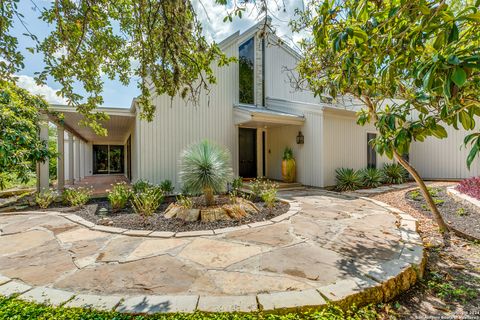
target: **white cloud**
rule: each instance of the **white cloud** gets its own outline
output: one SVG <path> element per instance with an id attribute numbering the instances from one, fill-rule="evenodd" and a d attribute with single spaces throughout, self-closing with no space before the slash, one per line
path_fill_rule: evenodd
<path id="1" fill-rule="evenodd" d="M 65 104 L 67 103 L 64 98 L 60 97 L 55 93 L 58 91 L 48 86 L 40 86 L 36 84 L 34 78 L 29 76 L 23 75 L 18 75 L 17 85 L 22 88 L 27 89 L 30 93 L 43 96 L 46 101 L 51 104 Z"/>
<path id="2" fill-rule="evenodd" d="M 237 17 L 233 19 L 233 22 L 223 22 L 224 17 L 227 15 L 227 9 L 225 6 L 217 5 L 214 0 L 192 0 L 199 19 L 204 29 L 204 33 L 208 40 L 219 42 L 237 31 L 243 32 L 258 22 L 261 18 L 257 9 L 252 2 L 247 5 L 247 9 L 244 13 L 241 19 Z M 303 38 L 303 34 L 293 34 L 288 24 L 290 20 L 294 18 L 295 9 L 303 10 L 304 6 L 303 0 L 267 0 L 268 4 L 268 13 L 272 20 L 272 25 L 276 31 L 277 35 L 285 39 L 290 45 L 295 46 L 298 41 Z"/>

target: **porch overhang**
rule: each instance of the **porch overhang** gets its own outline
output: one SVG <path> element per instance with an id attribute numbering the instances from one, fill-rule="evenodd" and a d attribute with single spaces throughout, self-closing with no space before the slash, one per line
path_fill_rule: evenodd
<path id="1" fill-rule="evenodd" d="M 75 108 L 62 105 L 51 105 L 50 110 L 63 115 L 62 119 L 59 124 L 61 124 L 65 129 L 86 142 L 90 142 L 98 144 L 123 144 L 126 140 L 135 122 L 135 114 L 132 109 L 114 108 L 101 108 L 94 110 L 94 112 L 98 111 L 105 112 L 109 117 L 109 119 L 104 121 L 100 121 L 102 125 L 107 131 L 107 136 L 98 136 L 90 127 L 86 127 L 80 124 L 81 120 L 83 119 L 83 115 L 77 112 Z M 54 116 L 50 116 L 51 120 L 58 123 L 58 118 Z"/>
<path id="2" fill-rule="evenodd" d="M 258 127 L 272 127 L 288 125 L 298 126 L 302 126 L 306 119 L 302 116 L 271 109 L 270 108 L 240 105 L 236 105 L 234 108 L 234 123 L 239 126 Z"/>

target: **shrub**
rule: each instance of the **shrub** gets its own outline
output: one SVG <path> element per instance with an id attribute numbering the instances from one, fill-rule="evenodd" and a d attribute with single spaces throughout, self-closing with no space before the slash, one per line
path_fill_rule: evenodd
<path id="1" fill-rule="evenodd" d="M 190 209 L 193 207 L 193 202 L 191 198 L 187 196 L 181 194 L 177 196 L 176 199 L 177 204 L 183 207 L 183 208 Z"/>
<path id="2" fill-rule="evenodd" d="M 145 180 L 139 180 L 133 184 L 133 192 L 138 194 L 143 192 L 147 189 L 153 186 L 151 183 Z"/>
<path id="3" fill-rule="evenodd" d="M 284 150 L 282 158 L 282 160 L 290 160 L 294 159 L 293 155 L 293 151 L 291 147 L 286 147 Z"/>
<path id="4" fill-rule="evenodd" d="M 336 189 L 339 191 L 353 191 L 358 189 L 362 187 L 362 179 L 361 174 L 353 169 L 349 168 L 339 168 L 335 170 L 336 176 Z"/>
<path id="5" fill-rule="evenodd" d="M 207 140 L 201 142 L 188 147 L 182 152 L 181 159 L 181 169 L 179 175 L 183 185 L 189 192 L 198 193 L 203 193 L 208 206 L 213 205 L 214 201 L 214 194 L 225 191 L 228 182 L 232 180 L 233 171 L 230 165 L 230 155 L 228 150 L 213 143 Z"/>
<path id="6" fill-rule="evenodd" d="M 53 201 L 54 201 L 57 196 L 57 193 L 51 190 L 44 190 L 43 192 L 37 193 L 35 198 L 36 202 L 36 203 L 40 208 L 44 209 L 48 208 Z"/>
<path id="7" fill-rule="evenodd" d="M 76 188 L 65 188 L 64 192 L 63 193 L 63 201 L 67 204 L 73 207 L 76 206 L 81 206 L 85 204 L 89 201 L 90 198 L 92 193 L 92 189 L 90 188 L 78 187 Z"/>
<path id="8" fill-rule="evenodd" d="M 480 177 L 474 177 L 466 179 L 463 180 L 457 185 L 456 190 L 463 193 L 480 200 Z"/>
<path id="9" fill-rule="evenodd" d="M 383 172 L 385 177 L 385 181 L 386 183 L 395 184 L 399 184 L 404 183 L 407 179 L 408 177 L 408 173 L 404 167 L 397 163 L 386 163 L 383 167 Z"/>
<path id="10" fill-rule="evenodd" d="M 274 207 L 277 199 L 277 192 L 278 188 L 276 184 L 274 183 L 266 183 L 261 195 L 262 200 L 265 202 L 266 206 L 270 209 Z"/>
<path id="11" fill-rule="evenodd" d="M 360 171 L 360 173 L 362 181 L 362 185 L 366 187 L 373 188 L 379 187 L 382 183 L 384 179 L 384 175 L 382 171 L 375 168 L 366 168 Z"/>
<path id="12" fill-rule="evenodd" d="M 113 211 L 117 211 L 121 209 L 125 208 L 132 195 L 132 192 L 129 187 L 125 182 L 121 182 L 114 185 L 111 191 L 109 191 L 108 195 L 108 199 L 112 208 Z"/>
<path id="13" fill-rule="evenodd" d="M 243 181 L 242 177 L 238 177 L 234 179 L 233 179 L 231 184 L 232 190 L 233 191 L 237 193 L 240 192 L 240 191 L 243 186 Z"/>
<path id="14" fill-rule="evenodd" d="M 152 215 L 156 211 L 163 201 L 164 197 L 163 193 L 159 187 L 148 187 L 143 192 L 135 193 L 132 196 L 131 203 L 133 208 L 136 213 L 142 215 L 143 217 Z"/>
<path id="15" fill-rule="evenodd" d="M 174 187 L 172 181 L 167 179 L 167 180 L 162 181 L 160 184 L 160 188 L 166 196 L 170 194 L 174 191 Z"/>

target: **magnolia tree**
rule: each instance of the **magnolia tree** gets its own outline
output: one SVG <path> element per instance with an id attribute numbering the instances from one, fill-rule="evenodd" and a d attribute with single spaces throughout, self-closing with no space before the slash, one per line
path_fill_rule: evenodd
<path id="1" fill-rule="evenodd" d="M 379 135 L 371 142 L 378 153 L 394 158 L 405 167 L 417 183 L 433 214 L 441 232 L 445 233 L 448 229 L 418 172 L 403 156 L 408 154 L 412 141 L 420 141 L 432 136 L 441 139 L 447 137 L 446 125 L 458 129 L 460 125 L 466 130 L 473 130 L 475 126 L 475 116 L 480 115 L 480 1 L 451 2 L 438 0 L 396 0 L 382 1 L 346 0 L 342 1 L 313 1 L 308 9 L 301 13 L 299 18 L 291 23 L 295 31 L 310 29 L 311 37 L 301 42 L 305 55 L 298 68 L 299 75 L 317 95 L 352 96 L 363 103 L 365 107 L 358 115 L 358 124 L 374 123 Z M 472 133 L 465 138 L 465 142 L 473 146 L 467 160 L 469 166 L 480 150 L 480 133 Z"/>

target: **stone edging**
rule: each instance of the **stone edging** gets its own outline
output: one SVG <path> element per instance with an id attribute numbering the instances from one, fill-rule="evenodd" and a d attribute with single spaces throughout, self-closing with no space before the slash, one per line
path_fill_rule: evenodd
<path id="1" fill-rule="evenodd" d="M 259 311 L 270 312 L 301 311 L 313 308 L 317 309 L 325 307 L 329 302 L 345 307 L 354 303 L 359 306 L 371 303 L 378 303 L 388 301 L 400 293 L 410 288 L 417 280 L 423 276 L 426 260 L 421 239 L 417 232 L 418 223 L 416 219 L 401 211 L 382 202 L 369 198 L 359 197 L 383 207 L 396 214 L 400 221 L 399 228 L 403 245 L 399 258 L 376 264 L 373 268 L 361 270 L 362 276 L 355 276 L 313 289 L 298 291 L 289 291 L 240 296 L 207 296 L 201 295 L 179 296 L 164 296 L 146 295 L 132 296 L 77 294 L 67 291 L 46 287 L 32 287 L 21 282 L 0 275 L 0 295 L 6 296 L 19 295 L 19 299 L 58 306 L 75 307 L 85 307 L 101 310 L 113 310 L 126 313 L 155 313 L 159 312 L 168 313 L 180 312 L 189 313 L 197 311 L 206 312 L 255 312 Z M 290 218 L 286 216 L 278 221 Z M 299 206 L 295 212 L 301 211 Z"/>
<path id="2" fill-rule="evenodd" d="M 217 229 L 176 232 L 164 231 L 141 230 L 129 229 L 100 225 L 91 222 L 73 213 L 64 213 L 52 211 L 45 211 L 45 213 L 63 216 L 65 218 L 84 227 L 92 230 L 105 232 L 115 234 L 120 234 L 128 236 L 158 238 L 174 238 L 204 236 L 212 236 L 252 228 L 256 228 L 277 223 L 286 220 L 300 212 L 300 206 L 298 202 L 280 198 L 277 199 L 279 201 L 287 203 L 291 206 L 288 211 L 269 220 L 255 222 L 248 224 L 232 227 L 228 227 Z M 5 214 L 18 215 L 27 213 L 30 211 L 19 211 L 17 212 L 7 213 Z M 43 211 L 34 211 L 37 213 Z"/>
<path id="3" fill-rule="evenodd" d="M 461 201 L 466 201 L 480 209 L 480 201 L 474 198 L 455 189 L 456 186 L 451 186 L 446 189 L 447 193 L 455 199 Z M 480 240 L 480 239 L 469 234 L 464 233 L 464 232 L 459 230 L 451 225 L 447 223 L 449 228 L 450 229 L 458 236 L 467 239 L 467 240 L 476 241 Z"/>

